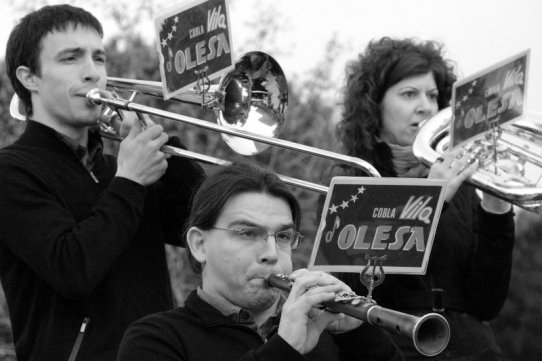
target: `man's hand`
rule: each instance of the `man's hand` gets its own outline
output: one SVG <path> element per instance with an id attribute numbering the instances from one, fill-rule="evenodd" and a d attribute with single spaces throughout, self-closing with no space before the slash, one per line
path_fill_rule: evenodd
<path id="1" fill-rule="evenodd" d="M 123 141 L 121 142 L 117 161 L 117 171 L 116 176 L 127 178 L 145 186 L 153 183 L 159 179 L 165 172 L 167 168 L 167 156 L 159 149 L 168 141 L 168 135 L 163 132 L 162 126 L 156 125 L 147 117 L 147 129 L 142 129 L 141 121 L 134 116 L 124 116 L 121 129 L 121 135 L 128 129 L 128 133 Z"/>
<path id="2" fill-rule="evenodd" d="M 290 276 L 294 282 L 283 308 L 278 333 L 281 337 L 300 353 L 305 354 L 309 352 L 315 347 L 322 332 L 327 328 L 334 332 L 344 332 L 360 326 L 363 321 L 338 313 L 327 312 L 317 308 L 324 302 L 334 300 L 336 293 L 343 291 L 351 292 L 350 288 L 345 284 L 329 274 L 323 272 L 302 269 L 294 271 Z"/>
<path id="3" fill-rule="evenodd" d="M 116 126 L 118 127 L 120 136 L 124 138 L 128 135 L 131 129 L 135 125 L 139 125 L 143 130 L 152 126 L 156 124 L 154 122 L 149 115 L 141 113 L 137 113 L 132 111 L 127 111 L 119 110 L 123 120 Z"/>

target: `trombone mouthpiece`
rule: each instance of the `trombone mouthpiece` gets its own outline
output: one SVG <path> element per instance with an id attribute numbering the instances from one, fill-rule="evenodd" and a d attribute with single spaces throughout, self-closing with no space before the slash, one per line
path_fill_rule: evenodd
<path id="1" fill-rule="evenodd" d="M 101 93 L 100 89 L 96 88 L 89 90 L 85 96 L 87 106 L 92 107 L 94 107 L 101 104 Z"/>

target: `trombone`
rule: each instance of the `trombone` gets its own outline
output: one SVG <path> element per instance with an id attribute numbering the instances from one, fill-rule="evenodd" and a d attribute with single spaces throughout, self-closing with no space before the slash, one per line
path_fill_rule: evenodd
<path id="1" fill-rule="evenodd" d="M 254 155 L 264 150 L 271 145 L 299 152 L 345 164 L 361 169 L 373 177 L 380 177 L 379 172 L 369 163 L 361 159 L 326 150 L 276 138 L 284 124 L 284 115 L 287 107 L 288 93 L 286 80 L 283 72 L 276 60 L 266 53 L 256 51 L 246 53 L 236 60 L 234 69 L 221 77 L 217 88 L 204 91 L 189 90 L 169 98 L 173 100 L 200 105 L 215 112 L 217 123 L 210 122 L 140 104 L 134 101 L 139 94 L 163 98 L 163 88 L 160 82 L 108 77 L 107 86 L 113 93 L 95 88 L 87 92 L 86 99 L 89 106 L 104 106 L 103 116 L 97 121 L 101 134 L 105 137 L 116 140 L 123 140 L 111 125 L 111 119 L 118 115 L 117 109 L 152 115 L 185 123 L 221 133 L 223 139 L 232 150 L 242 155 Z M 227 165 L 232 162 L 207 155 L 165 145 L 161 150 L 174 156 L 180 156 L 208 164 L 219 165 Z M 324 194 L 329 191 L 326 186 L 279 174 L 282 180 L 291 185 Z M 19 99 L 15 94 L 10 103 L 10 112 L 13 117 L 20 120 L 27 120 Z M 131 93 L 129 100 L 111 95 L 122 91 Z"/>
<path id="2" fill-rule="evenodd" d="M 261 52 L 249 52 L 240 57 L 236 62 L 233 70 L 222 76 L 216 90 L 202 93 L 190 89 L 170 99 L 178 101 L 199 104 L 204 108 L 214 110 L 217 120 L 217 124 L 191 117 L 162 110 L 136 103 L 133 100 L 137 94 L 159 97 L 163 97 L 162 83 L 158 82 L 108 77 L 108 87 L 116 91 L 125 91 L 132 92 L 130 99 L 112 98 L 97 89 L 90 90 L 85 97 L 90 105 L 104 105 L 110 108 L 144 113 L 185 123 L 221 133 L 222 137 L 230 148 L 239 154 L 252 155 L 259 153 L 271 145 L 331 160 L 364 170 L 369 176 L 380 177 L 379 172 L 369 163 L 361 159 L 326 150 L 276 138 L 284 124 L 284 116 L 287 105 L 288 91 L 284 74 L 278 63 L 268 54 Z M 167 146 L 166 152 L 209 164 L 226 165 L 231 162 L 210 156 Z M 329 187 L 282 175 L 278 175 L 288 184 L 325 194 Z"/>

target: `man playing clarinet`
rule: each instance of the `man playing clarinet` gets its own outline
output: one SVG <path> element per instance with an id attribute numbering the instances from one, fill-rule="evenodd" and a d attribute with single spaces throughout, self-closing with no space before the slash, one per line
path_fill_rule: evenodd
<path id="1" fill-rule="evenodd" d="M 185 233 L 186 246 L 194 270 L 201 274 L 201 284 L 187 299 L 184 307 L 147 316 L 131 325 L 126 332 L 119 351 L 118 361 L 159 360 L 207 361 L 222 360 L 402 360 L 403 356 L 385 332 L 349 316 L 325 311 L 317 307 L 324 302 L 332 301 L 338 292 L 351 290 L 348 286 L 329 274 L 301 269 L 292 272 L 292 251 L 302 238 L 298 231 L 301 217 L 299 204 L 285 184 L 275 174 L 250 166 L 237 164 L 220 170 L 205 181 L 194 197 Z M 293 284 L 289 293 L 266 285 L 265 278 L 268 274 L 288 274 Z"/>

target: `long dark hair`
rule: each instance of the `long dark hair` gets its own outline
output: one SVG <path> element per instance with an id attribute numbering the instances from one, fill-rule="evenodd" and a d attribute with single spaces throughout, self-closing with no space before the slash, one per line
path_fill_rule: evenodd
<path id="1" fill-rule="evenodd" d="M 439 110 L 449 105 L 451 94 L 451 88 L 456 79 L 454 72 L 454 64 L 443 56 L 443 45 L 434 41 L 417 41 L 411 38 L 403 39 L 384 38 L 370 42 L 363 53 L 359 54 L 357 60 L 350 62 L 346 69 L 346 84 L 344 88 L 342 120 L 337 124 L 337 136 L 342 144 L 345 153 L 352 156 L 359 157 L 372 163 L 378 169 L 384 169 L 385 173 L 394 173 L 391 163 L 391 152 L 388 146 L 378 140 L 379 133 L 381 128 L 380 104 L 385 93 L 390 87 L 407 78 L 432 72 L 439 92 L 438 101 Z"/>
<path id="2" fill-rule="evenodd" d="M 221 213 L 224 206 L 231 197 L 245 192 L 259 192 L 283 199 L 289 204 L 296 229 L 299 229 L 301 218 L 301 211 L 299 203 L 286 184 L 276 174 L 249 164 L 238 163 L 220 169 L 205 180 L 193 197 L 189 218 L 186 223 L 184 237 L 186 241 L 186 233 L 192 227 L 197 227 L 204 230 L 208 230 L 214 226 Z M 189 247 L 186 247 L 191 266 L 197 274 L 201 272 L 201 265 L 195 260 L 190 251 Z"/>

